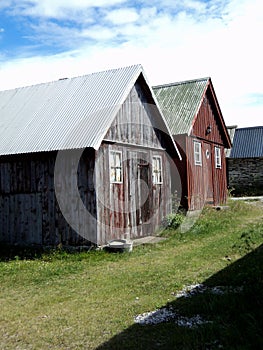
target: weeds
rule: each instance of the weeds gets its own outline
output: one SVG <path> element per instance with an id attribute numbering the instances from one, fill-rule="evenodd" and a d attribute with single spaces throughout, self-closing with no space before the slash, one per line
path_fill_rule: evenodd
<path id="1" fill-rule="evenodd" d="M 181 213 L 170 213 L 172 214 L 168 214 L 163 220 L 162 223 L 162 227 L 167 228 L 165 229 L 170 229 L 175 230 L 182 224 L 186 216 Z"/>
<path id="2" fill-rule="evenodd" d="M 237 241 L 233 246 L 233 249 L 238 251 L 238 252 L 242 254 L 247 253 L 253 250 L 257 244 L 257 242 L 261 240 L 263 241 L 263 233 L 262 228 L 263 224 L 261 221 L 260 223 L 254 224 L 253 224 L 241 232 L 241 233 Z"/>

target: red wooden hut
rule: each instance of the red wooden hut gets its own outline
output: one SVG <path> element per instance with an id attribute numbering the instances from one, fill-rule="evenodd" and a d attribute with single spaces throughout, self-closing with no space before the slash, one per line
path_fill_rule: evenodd
<path id="1" fill-rule="evenodd" d="M 225 154 L 224 150 L 231 147 L 231 143 L 223 117 L 212 83 L 211 78 L 200 79 L 187 81 L 158 86 L 153 88 L 160 106 L 183 158 L 183 162 L 177 162 L 180 174 L 182 191 L 181 200 L 182 205 L 188 210 L 198 210 L 208 203 L 215 205 L 220 205 L 226 201 L 227 193 L 227 183 Z"/>

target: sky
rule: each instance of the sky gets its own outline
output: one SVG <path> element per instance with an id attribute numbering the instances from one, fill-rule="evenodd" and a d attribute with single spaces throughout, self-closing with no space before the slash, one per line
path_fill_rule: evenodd
<path id="1" fill-rule="evenodd" d="M 0 90 L 3 90 L 87 74 L 103 70 L 127 66 L 140 63 L 143 67 L 150 84 L 156 85 L 206 77 L 211 77 L 218 101 L 226 124 L 242 127 L 263 125 L 263 56 L 262 43 L 263 21 L 263 4 L 261 0 L 117 0 L 0 0 Z"/>

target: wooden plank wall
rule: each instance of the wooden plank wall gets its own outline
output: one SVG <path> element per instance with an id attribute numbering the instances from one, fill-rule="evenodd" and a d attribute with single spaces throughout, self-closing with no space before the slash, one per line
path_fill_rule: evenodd
<path id="1" fill-rule="evenodd" d="M 207 181 L 212 181 L 213 197 L 208 200 L 210 203 L 212 201 L 215 206 L 225 202 L 227 195 L 227 188 L 226 165 L 224 150 L 224 143 L 221 129 L 218 120 L 215 116 L 213 107 L 209 93 L 208 93 L 204 99 L 194 123 L 190 139 L 189 137 L 187 143 L 188 153 L 188 174 L 189 178 L 188 195 L 189 198 L 188 203 L 190 210 L 194 210 L 201 209 L 206 201 L 209 190 Z M 194 165 L 193 142 L 194 138 L 202 143 L 202 150 L 205 150 L 206 145 L 210 144 L 211 153 L 209 159 L 206 158 L 206 155 L 204 151 L 202 157 L 204 161 L 202 167 Z M 222 169 L 215 169 L 215 155 L 214 150 L 215 146 L 221 148 L 222 165 Z M 209 125 L 211 126 L 211 133 L 207 134 L 206 130 Z"/>
<path id="2" fill-rule="evenodd" d="M 182 158 L 182 161 L 175 157 L 173 160 L 174 164 L 173 168 L 174 168 L 172 179 L 172 193 L 177 195 L 177 199 L 181 208 L 188 210 L 188 180 L 187 165 L 188 159 L 186 145 L 186 140 L 187 136 L 183 134 L 184 135 L 175 135 L 174 138 Z"/>
<path id="3" fill-rule="evenodd" d="M 227 167 L 225 154 L 225 150 L 223 146 L 219 146 L 221 151 L 222 163 L 222 168 L 220 169 L 214 169 L 214 205 L 220 205 L 225 203 L 227 199 L 228 192 L 227 187 Z"/>
<path id="4" fill-rule="evenodd" d="M 61 212 L 56 199 L 54 185 L 54 168 L 56 156 L 56 152 L 48 152 L 44 153 L 1 157 L 0 162 L 0 241 L 12 244 L 29 244 L 56 245 L 61 243 L 67 245 L 79 245 L 87 243 L 86 239 L 78 235 L 68 224 L 65 220 Z M 94 168 L 94 154 L 86 149 L 81 159 L 78 174 L 78 179 L 80 195 L 84 203 L 93 215 L 96 216 L 96 201 L 94 196 L 95 192 L 93 176 Z M 77 208 L 75 208 L 76 221 L 78 219 L 79 214 Z M 65 168 L 62 171 L 65 175 L 68 164 L 64 163 Z M 63 181 L 72 181 L 63 176 Z"/>
<path id="5" fill-rule="evenodd" d="M 193 147 L 193 142 L 194 138 L 187 137 L 186 141 L 187 145 L 187 156 L 188 154 L 187 163 L 188 186 L 188 197 L 187 195 L 188 203 L 188 210 L 198 210 L 203 208 L 204 202 L 205 191 L 204 178 L 204 166 L 195 165 Z M 201 156 L 204 158 L 204 155 Z"/>
<path id="6" fill-rule="evenodd" d="M 200 138 L 209 142 L 215 143 L 223 146 L 224 144 L 223 140 L 222 131 L 219 125 L 219 121 L 215 116 L 213 107 L 208 93 L 204 99 L 202 104 L 199 110 L 191 132 L 191 136 Z M 209 125 L 211 126 L 211 133 L 207 134 L 206 130 Z"/>
<path id="7" fill-rule="evenodd" d="M 108 132 L 105 137 L 106 142 L 100 147 L 96 159 L 96 178 L 97 190 L 99 230 L 98 235 L 98 239 L 101 245 L 112 239 L 123 237 L 124 238 L 129 237 L 134 238 L 149 235 L 154 233 L 160 224 L 162 218 L 170 212 L 171 208 L 171 178 L 169 157 L 163 148 L 165 141 L 162 136 L 162 132 L 156 128 L 156 108 L 147 103 L 149 100 L 141 84 L 136 83 L 120 109 Z M 109 150 L 117 150 L 122 152 L 123 162 L 123 184 L 109 184 Z M 152 180 L 152 159 L 153 155 L 159 155 L 162 157 L 163 171 L 163 184 L 153 185 Z M 141 188 L 138 179 L 143 176 L 149 180 L 147 184 L 148 190 L 147 199 L 143 205 L 137 204 L 141 201 L 140 197 L 145 188 Z M 149 163 L 147 168 L 139 170 L 140 164 L 145 161 Z M 145 174 L 147 169 L 148 175 Z"/>
<path id="8" fill-rule="evenodd" d="M 97 191 L 98 215 L 98 244 L 105 244 L 112 239 L 123 238 L 137 238 L 153 234 L 160 225 L 162 220 L 171 210 L 171 191 L 170 168 L 169 160 L 164 151 L 147 150 L 137 147 L 131 147 L 104 143 L 99 151 L 100 155 L 97 159 L 96 175 Z M 122 151 L 123 161 L 123 183 L 110 183 L 109 164 L 109 154 L 110 150 Z M 162 157 L 162 163 L 164 178 L 162 184 L 153 184 L 152 179 L 152 159 L 153 155 Z M 146 162 L 147 159 L 148 164 L 141 166 L 142 162 Z"/>
<path id="9" fill-rule="evenodd" d="M 105 137 L 105 139 L 128 144 L 139 145 L 152 148 L 167 148 L 167 145 L 164 145 L 164 140 L 162 136 L 162 132 L 156 128 L 158 122 L 156 118 L 160 118 L 160 116 L 156 115 L 157 110 L 155 106 L 148 102 L 148 99 L 140 84 L 136 83 L 125 101 L 122 105 L 117 115 Z"/>

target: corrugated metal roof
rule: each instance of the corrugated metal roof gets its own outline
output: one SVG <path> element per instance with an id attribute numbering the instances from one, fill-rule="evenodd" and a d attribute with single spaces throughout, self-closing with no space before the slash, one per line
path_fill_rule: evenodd
<path id="1" fill-rule="evenodd" d="M 231 151 L 230 158 L 246 158 L 263 157 L 263 126 L 257 126 L 259 127 L 237 128 L 235 132 L 232 149 Z"/>
<path id="2" fill-rule="evenodd" d="M 80 77 L 63 80 L 0 92 L 0 155 L 26 153 L 45 151 L 91 147 L 98 149 L 120 106 L 124 101 L 138 77 L 143 71 L 141 64 L 127 67 L 95 73 Z"/>
<path id="3" fill-rule="evenodd" d="M 164 85 L 155 86 L 153 89 L 163 113 L 167 121 L 169 127 L 173 135 L 180 134 L 189 134 L 191 130 L 193 120 L 200 106 L 207 85 L 210 78 L 201 78 L 203 79 L 198 79 Z"/>

